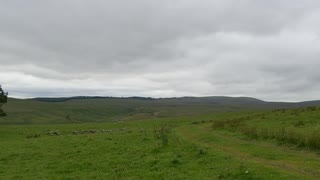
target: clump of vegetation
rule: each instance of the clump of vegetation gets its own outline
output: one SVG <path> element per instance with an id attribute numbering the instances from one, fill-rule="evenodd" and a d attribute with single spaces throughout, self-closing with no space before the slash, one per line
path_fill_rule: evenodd
<path id="1" fill-rule="evenodd" d="M 204 155 L 208 154 L 208 153 L 207 149 L 201 148 L 199 148 L 198 153 L 199 151 L 199 155 Z"/>
<path id="2" fill-rule="evenodd" d="M 25 137 L 29 139 L 32 138 L 38 138 L 42 135 L 35 133 L 37 134 L 30 134 Z"/>
<path id="3" fill-rule="evenodd" d="M 153 134 L 154 132 L 154 137 L 157 139 L 161 140 L 162 145 L 168 145 L 169 141 L 169 134 L 171 130 L 171 128 L 167 125 L 163 125 L 158 128 L 154 127 Z"/>
<path id="4" fill-rule="evenodd" d="M 305 126 L 305 125 L 304 121 L 300 120 L 298 121 L 296 121 L 292 124 L 296 127 L 298 127 Z"/>
<path id="5" fill-rule="evenodd" d="M 207 121 L 203 120 L 199 121 L 192 121 L 191 124 L 200 124 L 207 123 Z M 212 122 L 212 121 L 211 120 L 211 122 Z"/>
<path id="6" fill-rule="evenodd" d="M 180 164 L 180 160 L 176 158 L 171 161 L 173 165 L 177 165 Z"/>
<path id="7" fill-rule="evenodd" d="M 200 122 L 198 121 L 195 121 L 191 122 L 191 124 L 200 124 Z"/>

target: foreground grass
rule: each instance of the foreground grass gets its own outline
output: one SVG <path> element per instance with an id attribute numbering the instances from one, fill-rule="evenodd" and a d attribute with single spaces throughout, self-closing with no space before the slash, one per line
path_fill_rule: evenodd
<path id="1" fill-rule="evenodd" d="M 164 178 L 181 179 L 186 179 L 191 177 L 204 178 L 214 178 L 229 172 L 226 168 L 219 165 L 222 163 L 231 163 L 237 165 L 222 153 L 208 153 L 200 147 L 186 141 L 175 135 L 171 128 L 173 128 L 178 124 L 167 122 L 147 122 L 142 121 L 133 123 L 124 123 L 92 124 L 53 126 L 9 126 L 1 128 L 1 135 L 0 176 L 1 179 L 103 179 L 107 178 L 116 179 L 160 179 Z M 167 143 L 164 142 L 162 138 L 156 137 L 154 131 L 162 127 L 163 123 L 169 128 L 167 132 Z M 88 133 L 74 135 L 71 131 L 78 130 L 94 129 L 104 129 L 106 132 Z M 46 135 L 47 131 L 58 129 L 62 132 L 60 136 L 52 136 Z M 39 136 L 31 136 L 37 134 Z"/>
<path id="2" fill-rule="evenodd" d="M 303 151 L 283 146 L 279 146 L 273 142 L 253 140 L 247 138 L 243 135 L 235 132 L 231 132 L 223 130 L 218 130 L 212 131 L 211 123 L 207 123 L 191 126 L 186 126 L 177 128 L 177 132 L 182 137 L 184 137 L 190 141 L 201 146 L 228 154 L 230 158 L 234 159 L 247 165 L 248 170 L 256 175 L 255 178 L 260 179 L 317 179 L 320 175 L 320 170 L 316 167 L 320 167 L 320 156 L 316 153 L 308 151 Z M 237 174 L 237 167 L 233 167 L 231 170 L 231 174 L 233 173 Z M 227 166 L 227 164 L 221 164 L 221 166 Z M 271 170 L 277 170 L 275 172 Z"/>
<path id="3" fill-rule="evenodd" d="M 235 112 L 184 118 L 164 118 L 149 120 L 102 123 L 51 125 L 24 125 L 18 126 L 8 125 L 0 127 L 0 179 L 317 179 L 320 174 L 318 168 L 320 164 L 319 155 L 310 151 L 291 148 L 284 146 L 279 146 L 270 139 L 253 139 L 239 131 L 230 131 L 225 128 L 212 129 L 212 123 L 247 116 L 256 116 L 262 112 Z M 253 120 L 251 125 L 258 122 Z"/>

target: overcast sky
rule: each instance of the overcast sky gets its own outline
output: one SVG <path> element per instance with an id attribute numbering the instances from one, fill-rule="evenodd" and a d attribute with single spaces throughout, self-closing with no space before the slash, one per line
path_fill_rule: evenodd
<path id="1" fill-rule="evenodd" d="M 142 96 L 161 97 L 184 96 L 246 96 L 275 101 L 295 101 L 320 99 L 320 1 L 315 0 L 184 0 L 53 0 L 0 0 L 0 83 L 14 97 L 72 96 L 85 95 L 118 96 Z"/>

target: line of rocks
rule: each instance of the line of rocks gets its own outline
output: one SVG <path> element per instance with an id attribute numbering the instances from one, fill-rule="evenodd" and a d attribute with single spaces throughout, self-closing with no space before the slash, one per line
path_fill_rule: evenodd
<path id="1" fill-rule="evenodd" d="M 121 132 L 127 132 L 131 133 L 133 131 L 129 130 L 125 129 L 127 128 L 123 128 L 119 129 L 110 129 L 108 130 L 104 129 L 98 130 L 100 129 L 94 129 L 84 130 L 80 130 L 72 131 L 72 134 L 77 135 L 84 134 L 88 134 L 103 133 Z"/>
<path id="2" fill-rule="evenodd" d="M 132 133 L 132 130 L 129 130 L 125 128 L 122 128 L 118 129 L 96 129 L 80 130 L 74 130 L 71 132 L 73 135 L 90 134 L 102 133 L 106 133 L 121 132 Z M 61 134 L 60 130 L 52 130 L 48 132 L 48 135 L 53 136 L 60 136 Z M 146 130 L 141 130 L 138 132 L 143 132 Z"/>
<path id="3" fill-rule="evenodd" d="M 58 130 L 51 130 L 53 131 L 49 131 L 48 134 L 51 136 L 57 136 L 61 135 L 61 132 Z"/>

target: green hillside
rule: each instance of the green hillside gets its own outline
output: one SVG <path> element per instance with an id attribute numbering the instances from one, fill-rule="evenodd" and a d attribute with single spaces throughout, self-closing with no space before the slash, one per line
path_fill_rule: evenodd
<path id="1" fill-rule="evenodd" d="M 311 105 L 317 104 L 317 101 L 297 103 L 273 103 L 250 98 L 211 97 L 199 98 L 190 97 L 161 99 L 139 98 L 128 98 L 74 97 L 76 98 L 32 99 L 26 100 L 10 99 L 4 108 L 8 116 L 0 119 L 0 179 L 317 179 L 320 175 L 320 130 L 320 107 Z M 294 107 L 307 106 L 300 108 Z"/>
<path id="2" fill-rule="evenodd" d="M 157 99 L 136 97 L 128 98 L 94 97 L 75 97 L 71 98 L 45 98 L 29 99 L 23 100 L 10 98 L 8 103 L 4 108 L 8 116 L 0 119 L 0 124 L 49 124 L 72 123 L 97 122 L 104 122 L 143 119 L 194 116 L 204 114 L 210 114 L 218 112 L 224 112 L 248 110 L 261 110 L 281 108 L 289 108 L 319 104 L 320 102 L 287 103 L 265 102 L 257 99 L 244 97 L 197 97 L 167 98 Z"/>
<path id="3" fill-rule="evenodd" d="M 320 164 L 319 147 L 317 143 L 319 141 L 320 107 L 310 107 L 288 110 L 248 111 L 226 112 L 187 116 L 103 123 L 82 123 L 47 125 L 0 125 L 0 147 L 2 151 L 0 155 L 0 179 L 318 179 L 320 173 L 319 168 Z M 40 108 L 43 102 L 33 102 Z"/>

